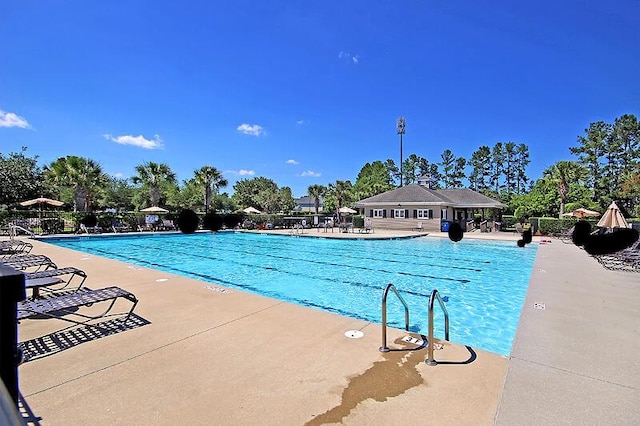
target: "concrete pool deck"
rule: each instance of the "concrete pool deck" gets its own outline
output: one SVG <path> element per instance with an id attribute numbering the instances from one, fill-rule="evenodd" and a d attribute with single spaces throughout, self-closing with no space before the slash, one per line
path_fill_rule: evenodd
<path id="1" fill-rule="evenodd" d="M 32 240 L 34 253 L 49 255 L 59 266 L 75 266 L 88 272 L 88 288 L 118 285 L 138 296 L 137 317 L 129 329 L 104 336 L 99 333 L 57 332 L 66 325 L 58 320 L 24 320 L 19 326 L 19 340 L 42 342 L 42 336 L 58 337 L 49 342 L 50 356 L 40 355 L 19 367 L 20 385 L 26 404 L 42 424 L 274 424 L 435 424 L 509 425 L 514 424 L 637 424 L 640 420 L 640 364 L 636 356 L 640 349 L 640 274 L 607 271 L 581 249 L 555 240 L 539 247 L 513 350 L 509 358 L 449 342 L 435 352 L 435 360 L 448 362 L 433 367 L 425 365 L 426 349 L 380 352 L 381 326 L 141 267 L 94 256 Z M 376 230 L 374 234 L 334 234 L 367 238 L 416 236 L 416 232 Z M 409 333 L 389 328 L 388 345 L 396 350 L 415 346 L 400 340 Z M 508 233 L 468 234 L 464 238 L 519 239 Z M 365 334 L 360 340 L 344 337 L 348 330 L 360 330 Z M 447 237 L 439 233 L 425 238 Z"/>

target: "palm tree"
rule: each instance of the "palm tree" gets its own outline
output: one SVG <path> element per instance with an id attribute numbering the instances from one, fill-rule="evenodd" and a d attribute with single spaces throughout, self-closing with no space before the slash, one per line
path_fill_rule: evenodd
<path id="1" fill-rule="evenodd" d="M 205 212 L 208 213 L 212 193 L 217 195 L 219 188 L 225 187 L 228 185 L 228 181 L 224 179 L 222 173 L 212 166 L 204 166 L 195 171 L 195 182 L 200 186 L 204 187 L 204 200 Z"/>
<path id="2" fill-rule="evenodd" d="M 137 165 L 135 169 L 138 175 L 132 177 L 132 182 L 135 184 L 140 184 L 144 187 L 148 188 L 151 204 L 151 206 L 158 206 L 161 196 L 161 186 L 166 183 L 175 184 L 176 182 L 176 177 L 167 164 L 163 163 L 148 162 L 141 165 Z"/>
<path id="3" fill-rule="evenodd" d="M 565 213 L 565 205 L 568 201 L 567 197 L 569 192 L 571 182 L 576 182 L 585 178 L 586 174 L 586 170 L 579 163 L 572 161 L 563 161 L 558 162 L 543 172 L 543 176 L 550 180 L 557 187 L 560 198 L 560 217 Z"/>
<path id="4" fill-rule="evenodd" d="M 319 204 L 320 198 L 324 197 L 328 189 L 324 186 L 319 184 L 315 184 L 308 187 L 308 196 L 314 198 L 315 206 L 315 213 L 318 214 L 319 212 Z"/>
<path id="5" fill-rule="evenodd" d="M 93 197 L 96 190 L 106 185 L 108 179 L 97 162 L 83 157 L 73 156 L 68 156 L 59 158 L 48 166 L 44 166 L 45 177 L 55 185 L 64 186 L 73 188 L 74 197 L 74 211 L 86 211 L 90 209 Z"/>
<path id="6" fill-rule="evenodd" d="M 336 211 L 339 219 L 340 218 L 339 209 L 344 206 L 344 202 L 350 198 L 352 185 L 349 180 L 345 181 L 337 180 L 335 183 L 329 184 L 329 187 L 326 193 L 336 199 Z"/>

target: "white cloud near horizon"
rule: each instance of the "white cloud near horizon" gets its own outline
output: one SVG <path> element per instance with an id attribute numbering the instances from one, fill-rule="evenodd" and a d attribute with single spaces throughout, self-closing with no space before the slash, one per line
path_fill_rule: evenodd
<path id="1" fill-rule="evenodd" d="M 303 172 L 302 172 L 300 176 L 307 177 L 320 177 L 321 175 L 321 173 L 312 171 L 313 170 L 308 170 Z"/>
<path id="2" fill-rule="evenodd" d="M 115 137 L 109 134 L 104 134 L 103 137 L 108 140 L 124 145 L 131 145 L 146 149 L 158 149 L 163 147 L 162 140 L 159 135 L 155 134 L 153 139 L 148 139 L 141 135 L 137 136 L 127 135 L 117 136 Z"/>
<path id="3" fill-rule="evenodd" d="M 252 170 L 248 170 L 240 169 L 237 173 L 241 176 L 251 176 L 255 175 L 255 172 Z"/>
<path id="4" fill-rule="evenodd" d="M 356 54 L 352 54 L 347 52 L 341 51 L 340 51 L 337 58 L 344 59 L 347 61 L 349 61 L 354 64 L 358 64 L 359 62 L 359 56 Z"/>
<path id="5" fill-rule="evenodd" d="M 266 133 L 263 127 L 259 125 L 255 124 L 251 124 L 243 123 L 244 124 L 240 124 L 237 128 L 237 132 L 238 131 L 242 133 L 254 136 L 260 136 L 265 134 Z"/>
<path id="6" fill-rule="evenodd" d="M 10 128 L 15 127 L 26 129 L 31 127 L 27 120 L 25 118 L 21 117 L 16 114 L 11 112 L 6 112 L 0 109 L 0 127 Z"/>
<path id="7" fill-rule="evenodd" d="M 290 159 L 286 161 L 286 164 L 294 165 L 298 165 L 299 163 L 299 162 L 293 159 Z"/>

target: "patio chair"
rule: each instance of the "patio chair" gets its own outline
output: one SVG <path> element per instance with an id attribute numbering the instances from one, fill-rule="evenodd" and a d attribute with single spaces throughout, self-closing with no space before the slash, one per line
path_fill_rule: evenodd
<path id="1" fill-rule="evenodd" d="M 517 234 L 522 234 L 523 230 L 523 226 L 522 223 L 518 222 L 516 222 L 514 226 L 515 230 L 514 232 L 519 233 Z"/>
<path id="2" fill-rule="evenodd" d="M 416 227 L 413 229 L 416 231 L 422 231 L 423 229 L 423 223 L 424 222 L 420 221 L 418 223 L 417 221 Z"/>
<path id="3" fill-rule="evenodd" d="M 488 225 L 486 220 L 481 222 L 480 223 L 480 232 L 489 232 Z"/>
<path id="4" fill-rule="evenodd" d="M 17 320 L 22 320 L 34 317 L 42 316 L 58 319 L 80 325 L 90 325 L 99 327 L 99 324 L 88 324 L 89 321 L 105 317 L 109 314 L 118 300 L 122 298 L 129 301 L 133 304 L 122 321 L 125 322 L 129 319 L 138 302 L 137 298 L 131 293 L 118 287 L 113 286 L 95 290 L 84 289 L 77 292 L 56 296 L 23 301 L 18 303 L 17 310 Z M 105 310 L 98 313 L 81 312 L 80 308 L 97 304 L 103 302 L 107 305 Z"/>

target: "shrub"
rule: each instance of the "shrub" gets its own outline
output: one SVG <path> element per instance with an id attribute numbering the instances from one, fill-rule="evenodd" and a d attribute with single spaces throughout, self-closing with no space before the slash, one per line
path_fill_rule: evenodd
<path id="1" fill-rule="evenodd" d="M 215 213 L 207 213 L 202 220 L 204 229 L 210 230 L 215 232 L 221 229 L 223 224 L 223 218 L 219 215 Z"/>
<path id="2" fill-rule="evenodd" d="M 180 212 L 178 219 L 178 226 L 183 233 L 188 234 L 194 233 L 197 229 L 199 224 L 199 218 L 193 210 L 185 209 Z"/>

